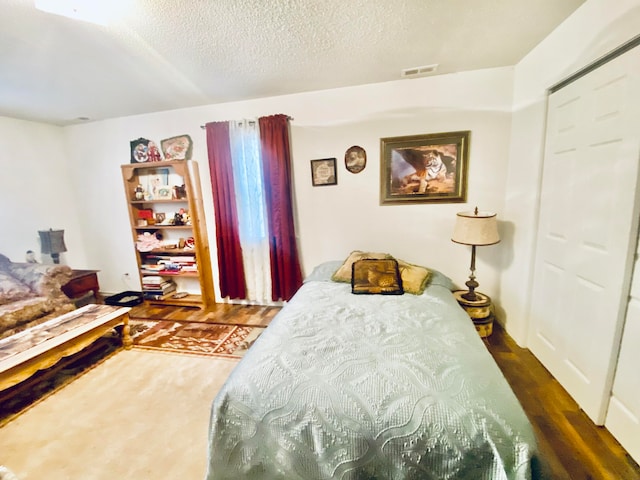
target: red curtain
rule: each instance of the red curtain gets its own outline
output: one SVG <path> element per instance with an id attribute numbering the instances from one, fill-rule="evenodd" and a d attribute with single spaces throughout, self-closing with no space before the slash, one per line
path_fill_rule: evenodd
<path id="1" fill-rule="evenodd" d="M 280 299 L 289 300 L 302 284 L 302 277 L 297 249 L 294 225 L 291 179 L 291 165 L 289 135 L 289 119 L 285 114 L 259 118 L 261 145 L 261 154 L 263 165 L 265 193 L 268 216 L 268 222 L 270 238 L 270 257 L 272 284 L 272 298 L 275 302 Z"/>
<path id="2" fill-rule="evenodd" d="M 234 299 L 242 299 L 246 298 L 245 274 L 242 259 L 242 252 L 240 244 L 238 218 L 236 206 L 229 135 L 229 122 L 214 122 L 206 124 L 206 132 L 209 164 L 215 211 L 216 236 L 221 297 L 228 297 Z"/>

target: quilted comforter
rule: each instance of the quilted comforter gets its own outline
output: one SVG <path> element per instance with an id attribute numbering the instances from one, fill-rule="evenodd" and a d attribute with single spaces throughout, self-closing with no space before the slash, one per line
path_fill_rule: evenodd
<path id="1" fill-rule="evenodd" d="M 422 295 L 351 295 L 350 286 L 321 277 L 309 279 L 266 329 L 233 372 L 213 402 L 210 425 L 208 479 L 526 479 L 531 478 L 531 461 L 536 453 L 535 438 L 525 413 L 463 310 L 458 305 L 445 282 L 432 281 Z"/>

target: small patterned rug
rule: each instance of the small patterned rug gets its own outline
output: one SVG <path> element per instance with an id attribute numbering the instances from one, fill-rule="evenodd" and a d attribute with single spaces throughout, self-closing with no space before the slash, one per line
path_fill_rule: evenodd
<path id="1" fill-rule="evenodd" d="M 215 324 L 191 322 L 157 321 L 144 321 L 135 319 L 130 321 L 131 333 L 135 348 L 166 351 L 175 353 L 233 358 L 242 358 L 264 329 L 263 327 Z"/>

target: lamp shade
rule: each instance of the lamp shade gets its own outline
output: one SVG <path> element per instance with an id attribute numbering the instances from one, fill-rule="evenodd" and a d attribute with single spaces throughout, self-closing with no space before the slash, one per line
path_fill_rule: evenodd
<path id="1" fill-rule="evenodd" d="M 452 238 L 452 242 L 468 245 L 484 246 L 496 244 L 500 241 L 497 226 L 496 213 L 482 212 L 476 209 L 474 212 L 458 212 Z"/>
<path id="2" fill-rule="evenodd" d="M 50 229 L 43 231 L 38 231 L 40 237 L 41 243 L 41 252 L 44 254 L 57 254 L 67 251 L 64 241 L 64 230 L 56 230 Z"/>

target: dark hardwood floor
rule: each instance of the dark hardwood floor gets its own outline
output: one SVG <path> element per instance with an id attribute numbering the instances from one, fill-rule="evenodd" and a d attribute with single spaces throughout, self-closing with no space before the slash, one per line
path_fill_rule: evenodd
<path id="1" fill-rule="evenodd" d="M 536 432 L 544 470 L 549 478 L 574 480 L 589 479 L 635 480 L 640 478 L 640 468 L 609 432 L 606 428 L 596 426 L 578 406 L 570 396 L 528 349 L 520 348 L 499 325 L 495 324 L 493 334 L 485 339 L 485 343 L 522 405 Z"/>
<path id="2" fill-rule="evenodd" d="M 568 394 L 533 355 L 529 350 L 520 348 L 504 331 L 499 325 L 495 324 L 493 334 L 485 339 L 485 343 L 521 403 L 535 429 L 541 455 L 544 478 L 565 480 L 599 479 L 624 480 L 640 480 L 640 468 L 607 430 L 603 427 L 595 426 Z M 248 306 L 219 304 L 213 309 L 205 312 L 197 309 L 142 305 L 133 308 L 130 314 L 132 318 L 150 318 L 172 320 L 266 326 L 279 311 L 279 307 Z"/>

